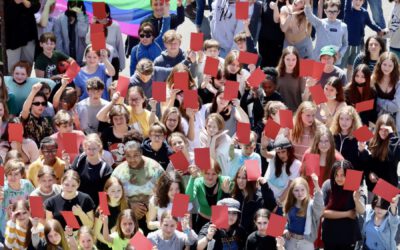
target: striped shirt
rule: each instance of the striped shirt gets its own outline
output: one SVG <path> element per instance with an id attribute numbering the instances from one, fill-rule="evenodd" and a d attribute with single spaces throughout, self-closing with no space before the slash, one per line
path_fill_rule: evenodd
<path id="1" fill-rule="evenodd" d="M 5 244 L 9 249 L 14 250 L 24 250 L 28 248 L 25 245 L 27 230 L 23 228 L 19 225 L 15 223 L 11 220 L 10 219 L 7 223 L 6 227 L 5 236 Z M 39 237 L 44 240 L 44 230 L 43 226 L 39 224 L 38 229 Z"/>

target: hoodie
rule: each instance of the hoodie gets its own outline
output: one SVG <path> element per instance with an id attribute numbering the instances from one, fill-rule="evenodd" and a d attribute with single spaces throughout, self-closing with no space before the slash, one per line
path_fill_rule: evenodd
<path id="1" fill-rule="evenodd" d="M 172 68 L 178 64 L 181 63 L 188 67 L 192 76 L 196 74 L 197 68 L 197 64 L 192 64 L 187 58 L 186 60 L 187 55 L 181 50 L 183 49 L 179 49 L 179 52 L 176 57 L 172 57 L 168 56 L 168 54 L 166 50 L 163 51 L 154 61 L 154 66 L 156 66 L 168 68 Z"/>
<path id="2" fill-rule="evenodd" d="M 169 156 L 173 154 L 173 152 L 165 141 L 163 143 L 161 147 L 157 152 L 153 150 L 150 144 L 152 140 L 148 139 L 144 140 L 141 147 L 143 152 L 143 155 L 147 157 L 151 158 L 158 162 L 163 168 L 165 171 L 169 163 Z"/>

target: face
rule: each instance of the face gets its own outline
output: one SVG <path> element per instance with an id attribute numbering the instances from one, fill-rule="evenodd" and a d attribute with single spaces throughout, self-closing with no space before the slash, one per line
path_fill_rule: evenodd
<path id="1" fill-rule="evenodd" d="M 55 161 L 56 160 L 56 156 L 57 150 L 58 149 L 56 145 L 48 144 L 44 144 L 41 149 L 41 151 L 44 157 L 45 162 L 49 162 L 50 163 Z"/>
<path id="2" fill-rule="evenodd" d="M 256 225 L 259 235 L 264 236 L 266 235 L 267 225 L 268 227 L 268 222 L 269 222 L 267 218 L 263 217 L 258 217 L 255 224 L 256 224 Z"/>
<path id="3" fill-rule="evenodd" d="M 143 107 L 144 99 L 138 92 L 132 91 L 131 92 L 128 99 L 129 105 L 133 108 L 141 108 Z"/>
<path id="4" fill-rule="evenodd" d="M 153 0 L 151 6 L 153 11 L 156 17 L 157 16 L 163 16 L 164 8 L 164 1 L 160 0 Z"/>
<path id="5" fill-rule="evenodd" d="M 287 162 L 288 158 L 288 153 L 287 149 L 278 149 L 280 150 L 276 150 L 276 155 L 279 157 L 282 162 Z"/>
<path id="6" fill-rule="evenodd" d="M 150 45 L 153 41 L 153 36 L 151 32 L 141 32 L 139 35 L 140 43 L 144 45 L 145 46 L 146 46 Z"/>
<path id="7" fill-rule="evenodd" d="M 205 171 L 204 178 L 205 184 L 210 187 L 211 186 L 215 185 L 217 181 L 218 177 L 218 175 L 213 169 L 209 169 L 209 171 L 208 169 L 206 173 Z"/>
<path id="8" fill-rule="evenodd" d="M 365 83 L 366 81 L 365 75 L 361 72 L 363 71 L 357 71 L 355 77 L 355 82 L 359 84 Z"/>
<path id="9" fill-rule="evenodd" d="M 59 245 L 61 241 L 61 235 L 57 232 L 55 230 L 51 230 L 48 234 L 47 237 L 51 244 L 55 245 Z"/>
<path id="10" fill-rule="evenodd" d="M 364 0 L 352 0 L 352 4 L 355 9 L 359 9 L 361 8 L 363 3 L 364 3 Z"/>
<path id="11" fill-rule="evenodd" d="M 139 167 L 139 165 L 142 161 L 142 155 L 138 150 L 134 149 L 127 149 L 125 152 L 125 157 L 129 167 L 131 168 L 135 168 Z"/>
<path id="12" fill-rule="evenodd" d="M 245 190 L 247 182 L 247 177 L 244 171 L 240 171 L 236 179 L 237 184 L 240 190 Z"/>
<path id="13" fill-rule="evenodd" d="M 86 64 L 89 66 L 93 66 L 98 65 L 100 58 L 96 53 L 95 51 L 89 50 L 86 55 L 85 57 L 86 59 Z"/>
<path id="14" fill-rule="evenodd" d="M 247 51 L 246 41 L 237 41 L 236 44 L 240 52 L 241 51 Z"/>
<path id="15" fill-rule="evenodd" d="M 100 148 L 98 144 L 94 142 L 88 142 L 84 144 L 84 150 L 88 158 L 99 157 L 99 152 Z"/>
<path id="16" fill-rule="evenodd" d="M 109 198 L 112 201 L 118 202 L 122 197 L 123 192 L 122 187 L 118 184 L 112 184 L 108 189 L 107 191 L 106 191 Z"/>
<path id="17" fill-rule="evenodd" d="M 93 100 L 100 100 L 101 97 L 104 90 L 102 89 L 89 89 L 88 92 L 89 99 L 90 98 Z"/>
<path id="18" fill-rule="evenodd" d="M 163 133 L 157 132 L 151 132 L 149 136 L 151 140 L 151 142 L 157 144 L 157 145 L 162 144 L 165 139 L 165 135 Z"/>
<path id="19" fill-rule="evenodd" d="M 302 121 L 305 127 L 309 127 L 312 126 L 315 120 L 315 111 L 311 110 L 304 110 L 301 115 Z"/>
<path id="20" fill-rule="evenodd" d="M 47 103 L 44 98 L 40 96 L 35 96 L 32 102 L 31 109 L 31 113 L 36 116 L 40 116 L 44 111 L 46 108 Z"/>
<path id="21" fill-rule="evenodd" d="M 224 86 L 225 86 L 226 80 L 224 76 L 223 75 L 220 79 L 214 78 L 214 84 L 216 88 L 220 88 Z"/>
<path id="22" fill-rule="evenodd" d="M 335 181 L 338 186 L 343 186 L 345 182 L 345 176 L 343 168 L 339 168 L 336 172 L 335 177 Z"/>
<path id="23" fill-rule="evenodd" d="M 325 64 L 328 65 L 333 65 L 334 63 L 334 57 L 333 57 L 329 55 L 323 55 L 320 57 L 320 61 Z"/>
<path id="24" fill-rule="evenodd" d="M 324 89 L 324 93 L 327 99 L 330 100 L 335 100 L 337 95 L 337 89 L 330 85 L 325 85 Z"/>
<path id="25" fill-rule="evenodd" d="M 331 6 L 324 10 L 324 11 L 328 18 L 328 19 L 332 20 L 336 19 L 338 14 L 339 14 L 339 9 L 335 6 Z"/>
<path id="26" fill-rule="evenodd" d="M 227 67 L 227 71 L 231 74 L 235 74 L 239 72 L 240 68 L 240 64 L 238 60 L 234 60 L 234 61 L 230 63 Z"/>
<path id="27" fill-rule="evenodd" d="M 14 79 L 16 83 L 21 84 L 28 78 L 28 75 L 26 69 L 23 67 L 16 67 L 13 73 L 13 79 Z"/>
<path id="28" fill-rule="evenodd" d="M 351 128 L 353 120 L 351 116 L 348 114 L 341 113 L 339 117 L 339 125 L 342 131 L 345 132 L 349 131 L 350 127 Z"/>
<path id="29" fill-rule="evenodd" d="M 383 73 L 383 74 L 387 76 L 390 75 L 394 68 L 394 63 L 389 59 L 387 59 L 383 61 L 381 65 L 381 69 Z"/>
<path id="30" fill-rule="evenodd" d="M 321 135 L 318 145 L 318 149 L 319 149 L 321 153 L 327 153 L 331 146 L 330 141 L 327 135 L 323 135 L 322 137 Z"/>
<path id="31" fill-rule="evenodd" d="M 180 193 L 179 184 L 175 182 L 173 182 L 170 186 L 169 190 L 168 191 L 168 196 L 170 201 L 173 201 L 175 194 Z"/>
<path id="32" fill-rule="evenodd" d="M 62 133 L 68 133 L 72 132 L 73 128 L 73 124 L 71 123 L 62 123 L 64 124 L 60 124 L 59 126 L 56 126 L 59 132 Z"/>
<path id="33" fill-rule="evenodd" d="M 62 189 L 64 193 L 72 194 L 76 193 L 77 190 L 79 186 L 79 183 L 74 180 L 70 178 L 66 178 L 62 183 Z"/>
<path id="34" fill-rule="evenodd" d="M 52 176 L 48 174 L 46 174 L 39 178 L 39 181 L 40 189 L 46 193 L 48 193 L 52 191 L 52 187 L 54 183 L 55 185 L 55 178 Z"/>
<path id="35" fill-rule="evenodd" d="M 213 57 L 213 58 L 217 58 L 219 55 L 219 49 L 217 48 L 211 47 L 213 48 L 208 48 L 205 52 L 206 56 Z"/>
<path id="36" fill-rule="evenodd" d="M 6 175 L 7 179 L 7 182 L 11 184 L 14 184 L 19 183 L 22 177 L 21 172 L 16 170 L 17 171 L 12 171 L 12 172 Z"/>
<path id="37" fill-rule="evenodd" d="M 206 125 L 206 129 L 208 134 L 211 136 L 215 136 L 219 131 L 218 125 L 217 125 L 216 121 L 215 121 L 211 119 L 209 119 Z"/>
<path id="38" fill-rule="evenodd" d="M 272 95 L 274 93 L 275 89 L 275 85 L 272 81 L 268 80 L 267 80 L 263 82 L 261 86 L 264 91 L 265 95 L 268 96 Z"/>
<path id="39" fill-rule="evenodd" d="M 388 211 L 387 209 L 383 209 L 379 207 L 376 206 L 374 210 L 375 211 L 375 215 L 377 218 L 381 218 L 381 219 L 385 217 Z"/>
<path id="40" fill-rule="evenodd" d="M 54 42 L 50 40 L 45 41 L 47 42 L 41 43 L 40 42 L 40 46 L 43 48 L 43 52 L 46 53 L 52 53 L 55 48 L 56 45 L 55 42 Z"/>
<path id="41" fill-rule="evenodd" d="M 168 43 L 165 43 L 165 46 L 168 52 L 172 54 L 178 54 L 180 48 L 181 42 L 178 40 L 174 40 Z"/>
<path id="42" fill-rule="evenodd" d="M 176 127 L 178 126 L 179 120 L 180 119 L 178 114 L 176 113 L 170 113 L 167 118 L 166 120 L 166 124 L 165 124 L 168 130 L 173 131 L 175 131 Z"/>
<path id="43" fill-rule="evenodd" d="M 145 83 L 147 83 L 152 78 L 152 74 L 148 74 L 148 75 L 140 73 L 138 73 L 139 76 L 141 80 Z"/>
<path id="44" fill-rule="evenodd" d="M 94 245 L 93 237 L 91 235 L 87 233 L 84 233 L 80 235 L 79 240 L 79 246 L 84 250 L 92 250 L 92 249 Z"/>
<path id="45" fill-rule="evenodd" d="M 125 216 L 123 216 L 121 220 L 121 225 L 120 223 L 122 233 L 127 237 L 131 237 L 134 231 L 135 227 L 134 221 L 130 218 L 128 218 Z"/>
<path id="46" fill-rule="evenodd" d="M 170 218 L 164 218 L 161 224 L 161 228 L 163 235 L 167 237 L 168 238 L 172 237 L 175 231 L 177 226 L 177 223 L 174 219 Z"/>
<path id="47" fill-rule="evenodd" d="M 388 128 L 387 130 L 385 127 L 381 126 L 378 132 L 379 135 L 382 140 L 386 140 L 389 134 Z"/>
<path id="48" fill-rule="evenodd" d="M 297 58 L 294 54 L 290 53 L 292 54 L 287 54 L 284 59 L 284 61 L 285 67 L 287 72 L 292 72 L 294 69 L 297 63 Z"/>
<path id="49" fill-rule="evenodd" d="M 182 138 L 178 136 L 173 136 L 175 137 L 171 138 L 171 146 L 173 151 L 176 152 L 183 151 L 181 150 L 185 149 L 185 142 Z"/>
<path id="50" fill-rule="evenodd" d="M 224 95 L 223 93 L 217 96 L 217 101 L 216 99 L 218 107 L 223 108 L 227 107 L 229 103 L 229 101 L 225 99 L 224 100 Z"/>
<path id="51" fill-rule="evenodd" d="M 376 39 L 372 38 L 369 40 L 368 47 L 368 51 L 372 54 L 379 54 L 379 53 L 381 50 L 382 49 L 379 43 Z"/>
<path id="52" fill-rule="evenodd" d="M 30 214 L 28 210 L 25 209 L 27 208 L 21 207 L 17 207 L 15 211 L 17 211 L 18 212 L 16 218 L 17 222 L 21 223 L 25 223 L 24 224 L 28 222 L 30 218 Z"/>
<path id="53" fill-rule="evenodd" d="M 254 143 L 249 143 L 251 144 L 243 145 L 245 144 L 240 144 L 241 150 L 242 148 L 242 153 L 246 156 L 250 156 L 254 151 L 256 147 L 256 144 Z"/>
<path id="54" fill-rule="evenodd" d="M 236 212 L 228 212 L 228 225 L 231 226 L 235 224 L 237 222 L 238 218 L 238 213 Z"/>
<path id="55" fill-rule="evenodd" d="M 116 115 L 118 116 L 113 116 L 112 119 L 113 125 L 116 126 L 120 126 L 127 125 L 127 121 L 125 116 L 123 115 Z"/>
<path id="56" fill-rule="evenodd" d="M 305 186 L 301 184 L 297 185 L 293 188 L 293 194 L 296 200 L 301 201 L 303 201 L 307 196 L 307 191 Z"/>

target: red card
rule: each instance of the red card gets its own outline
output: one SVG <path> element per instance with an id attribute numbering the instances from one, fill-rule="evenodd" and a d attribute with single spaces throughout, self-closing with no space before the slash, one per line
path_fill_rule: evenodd
<path id="1" fill-rule="evenodd" d="M 211 57 L 206 56 L 205 64 L 204 68 L 203 73 L 207 75 L 211 75 L 213 77 L 217 77 L 219 64 L 219 60 Z"/>
<path id="2" fill-rule="evenodd" d="M 104 32 L 104 25 L 99 23 L 94 23 L 90 24 L 90 31 L 91 33 L 95 33 Z"/>
<path id="3" fill-rule="evenodd" d="M 271 119 L 269 118 L 266 123 L 264 129 L 264 133 L 266 137 L 273 139 L 275 139 L 278 134 L 281 127 L 280 126 L 280 125 Z"/>
<path id="4" fill-rule="evenodd" d="M 315 79 L 320 79 L 324 69 L 325 65 L 326 64 L 322 64 L 324 63 L 314 61 L 313 67 L 313 71 L 311 76 Z"/>
<path id="5" fill-rule="evenodd" d="M 23 129 L 23 125 L 20 123 L 9 123 L 8 126 L 8 141 L 11 142 L 13 141 L 22 143 L 23 139 L 23 134 L 24 130 Z"/>
<path id="6" fill-rule="evenodd" d="M 119 76 L 117 85 L 116 90 L 119 91 L 122 97 L 126 97 L 128 90 L 130 82 L 130 79 L 127 77 L 120 75 Z"/>
<path id="7" fill-rule="evenodd" d="M 106 49 L 106 38 L 104 32 L 100 32 L 94 33 L 92 32 L 91 31 L 90 36 L 92 47 L 93 50 L 98 51 L 102 49 Z"/>
<path id="8" fill-rule="evenodd" d="M 79 149 L 78 136 L 76 133 L 60 133 L 57 139 L 58 140 L 58 144 L 61 149 L 61 150 L 65 150 L 66 153 L 71 154 L 77 154 L 79 153 Z"/>
<path id="9" fill-rule="evenodd" d="M 195 163 L 201 170 L 206 171 L 211 168 L 210 153 L 209 148 L 196 148 L 194 149 L 195 159 Z"/>
<path id="10" fill-rule="evenodd" d="M 324 93 L 324 91 L 321 85 L 320 84 L 316 84 L 316 85 L 309 87 L 309 90 L 311 94 L 312 98 L 316 105 L 318 105 L 322 103 L 326 103 L 327 101 L 327 99 Z"/>
<path id="11" fill-rule="evenodd" d="M 201 51 L 203 48 L 203 43 L 204 37 L 203 33 L 197 33 L 193 32 L 191 33 L 190 44 L 190 49 L 194 51 Z"/>
<path id="12" fill-rule="evenodd" d="M 80 227 L 79 223 L 77 219 L 73 213 L 72 211 L 62 211 L 60 212 L 64 219 L 67 225 L 73 229 L 79 229 Z"/>
<path id="13" fill-rule="evenodd" d="M 371 99 L 369 100 L 357 103 L 356 104 L 356 109 L 358 113 L 365 111 L 368 111 L 373 109 L 374 107 L 374 99 Z"/>
<path id="14" fill-rule="evenodd" d="M 301 59 L 300 62 L 300 76 L 303 77 L 309 76 L 314 78 L 315 79 L 319 80 L 323 72 L 323 70 L 325 66 L 325 64 L 311 60 L 312 59 Z"/>
<path id="15" fill-rule="evenodd" d="M 148 239 L 138 230 L 134 236 L 130 239 L 129 244 L 135 248 L 135 250 L 152 250 L 153 248 L 153 243 Z"/>
<path id="16" fill-rule="evenodd" d="M 356 191 L 359 189 L 362 180 L 363 174 L 363 173 L 364 172 L 351 169 L 347 169 L 346 172 L 346 177 L 343 189 L 345 190 Z"/>
<path id="17" fill-rule="evenodd" d="M 250 123 L 245 123 L 237 122 L 237 137 L 239 142 L 243 144 L 249 144 L 250 142 L 250 131 L 251 133 Z"/>
<path id="18" fill-rule="evenodd" d="M 4 182 L 5 176 L 4 167 L 2 166 L 0 166 L 0 186 L 4 186 Z"/>
<path id="19" fill-rule="evenodd" d="M 179 193 L 175 194 L 173 201 L 172 210 L 171 212 L 173 216 L 178 217 L 184 217 L 188 212 L 188 211 L 190 196 L 185 194 L 184 194 Z"/>
<path id="20" fill-rule="evenodd" d="M 260 176 L 261 178 L 261 175 L 259 163 L 257 160 L 245 160 L 245 165 L 246 169 L 247 179 L 249 181 L 257 181 Z"/>
<path id="21" fill-rule="evenodd" d="M 226 80 L 225 85 L 223 99 L 228 100 L 230 100 L 229 101 L 233 99 L 238 98 L 239 87 L 239 83 L 235 81 Z"/>
<path id="22" fill-rule="evenodd" d="M 164 82 L 153 82 L 152 87 L 152 97 L 159 102 L 165 102 L 166 100 L 166 83 Z"/>
<path id="23" fill-rule="evenodd" d="M 307 176 L 311 176 L 312 173 L 314 173 L 318 176 L 320 176 L 320 157 L 318 154 L 314 154 L 308 153 L 304 155 L 304 159 L 306 166 L 306 174 Z"/>
<path id="24" fill-rule="evenodd" d="M 107 216 L 111 215 L 110 214 L 109 208 L 108 206 L 107 193 L 105 192 L 100 192 L 98 193 L 99 195 L 99 203 L 100 209 L 101 209 L 103 214 Z"/>
<path id="25" fill-rule="evenodd" d="M 194 109 L 198 109 L 199 107 L 198 95 L 197 90 L 186 90 L 185 92 L 184 90 L 184 95 L 183 106 L 186 110 L 186 108 Z"/>
<path id="26" fill-rule="evenodd" d="M 80 70 L 80 68 L 76 61 L 74 61 L 70 63 L 68 68 L 65 74 L 65 76 L 69 78 L 69 82 L 72 82 L 75 77 L 76 77 Z"/>
<path id="27" fill-rule="evenodd" d="M 286 128 L 293 129 L 293 112 L 290 110 L 285 110 L 281 109 L 283 110 L 279 110 L 280 124 L 280 125 L 282 128 Z"/>
<path id="28" fill-rule="evenodd" d="M 258 54 L 248 52 L 244 51 L 240 51 L 238 61 L 243 64 L 252 64 L 256 65 L 258 60 Z"/>
<path id="29" fill-rule="evenodd" d="M 93 15 L 98 19 L 103 19 L 107 17 L 106 14 L 106 10 L 105 3 L 103 2 L 92 2 L 93 11 Z"/>
<path id="30" fill-rule="evenodd" d="M 229 228 L 228 219 L 228 207 L 226 206 L 222 206 L 214 205 L 210 208 L 212 208 L 211 223 L 215 225 L 219 229 L 227 229 Z"/>
<path id="31" fill-rule="evenodd" d="M 173 165 L 176 170 L 187 171 L 189 164 L 189 163 L 182 151 L 179 151 L 169 156 L 169 158 Z"/>
<path id="32" fill-rule="evenodd" d="M 189 77 L 188 72 L 174 72 L 173 74 L 174 84 L 173 88 L 176 89 L 184 90 L 188 90 L 189 82 Z"/>
<path id="33" fill-rule="evenodd" d="M 282 236 L 286 225 L 287 221 L 286 217 L 280 216 L 276 214 L 272 213 L 271 213 L 266 232 L 267 235 L 274 237 L 278 237 Z"/>
<path id="34" fill-rule="evenodd" d="M 236 19 L 239 20 L 247 20 L 249 17 L 249 2 L 247 1 L 242 2 L 236 1 Z"/>
<path id="35" fill-rule="evenodd" d="M 34 218 L 36 217 L 39 218 L 45 219 L 46 217 L 45 211 L 43 205 L 43 200 L 41 196 L 29 196 L 29 200 L 31 213 L 31 217 Z"/>
<path id="36" fill-rule="evenodd" d="M 400 190 L 396 187 L 392 185 L 386 181 L 381 178 L 379 178 L 372 192 L 377 195 L 381 197 L 389 202 L 392 202 L 392 199 L 397 195 L 400 193 Z"/>
<path id="37" fill-rule="evenodd" d="M 370 131 L 366 125 L 363 126 L 354 131 L 353 132 L 354 137 L 360 142 L 364 142 L 368 141 L 373 137 L 373 133 Z"/>
<path id="38" fill-rule="evenodd" d="M 251 87 L 259 87 L 260 83 L 266 78 L 266 76 L 263 71 L 259 68 L 255 69 L 248 78 L 247 80 Z"/>

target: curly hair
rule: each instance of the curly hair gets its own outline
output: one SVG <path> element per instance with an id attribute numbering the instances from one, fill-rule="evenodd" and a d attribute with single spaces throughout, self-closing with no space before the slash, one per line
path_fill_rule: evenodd
<path id="1" fill-rule="evenodd" d="M 164 172 L 160 177 L 158 181 L 156 186 L 155 197 L 155 204 L 159 206 L 160 208 L 164 208 L 167 207 L 170 201 L 168 194 L 170 188 L 173 183 L 177 183 L 179 187 L 180 193 L 185 193 L 185 189 L 182 177 L 177 171 L 171 171 L 167 172 Z"/>

